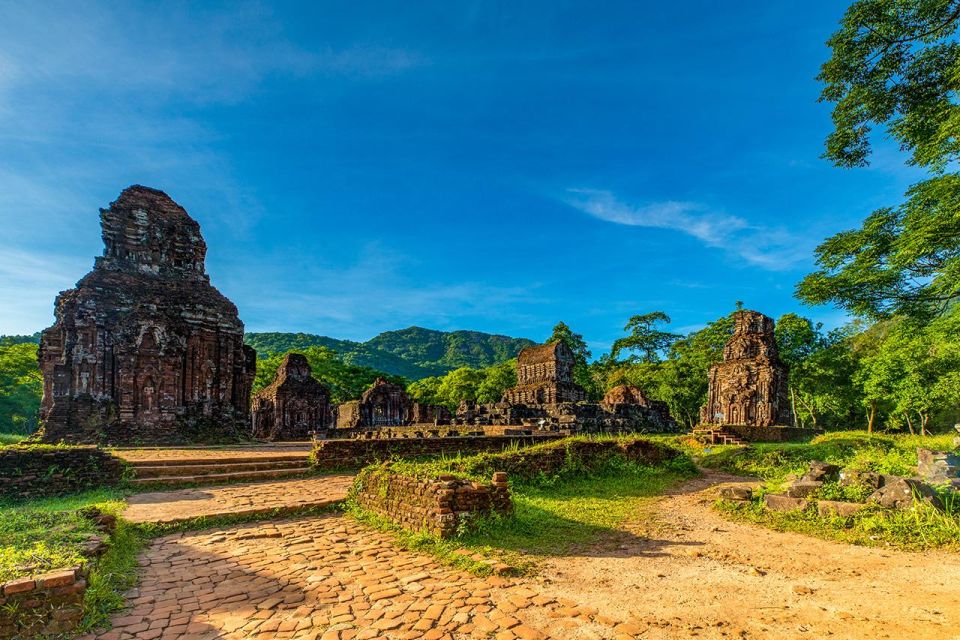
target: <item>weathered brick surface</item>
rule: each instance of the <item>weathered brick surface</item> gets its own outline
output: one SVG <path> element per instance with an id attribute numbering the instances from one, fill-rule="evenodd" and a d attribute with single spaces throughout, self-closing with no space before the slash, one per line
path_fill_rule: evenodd
<path id="1" fill-rule="evenodd" d="M 0 602 L 0 640 L 38 638 L 51 635 L 68 633 L 77 627 L 83 616 L 82 600 L 87 586 L 85 573 L 78 567 L 49 572 L 36 576 L 14 580 L 0 585 Z"/>
<path id="2" fill-rule="evenodd" d="M 600 617 L 597 610 L 557 596 L 548 585 L 517 578 L 493 577 L 481 578 L 441 565 L 430 556 L 398 549 L 389 534 L 371 530 L 344 516 L 329 515 L 167 536 L 156 540 L 141 557 L 141 585 L 128 594 L 128 609 L 112 617 L 112 628 L 79 640 L 145 640 L 164 639 L 219 640 L 328 640 L 496 638 L 620 638 L 614 628 L 627 621 Z"/>
<path id="3" fill-rule="evenodd" d="M 66 494 L 91 488 L 116 485 L 121 479 L 123 468 L 122 462 L 105 451 L 92 447 L 71 447 L 53 448 L 24 446 L 0 449 L 0 496 L 10 498 L 25 499 Z"/>
<path id="4" fill-rule="evenodd" d="M 507 477 L 504 473 L 495 474 L 494 482 L 487 484 L 475 482 L 450 475 L 441 476 L 437 478 L 418 478 L 402 474 L 386 466 L 365 470 L 358 478 L 353 491 L 353 498 L 364 508 L 377 513 L 410 530 L 427 532 L 445 538 L 455 537 L 461 525 L 468 524 L 472 518 L 494 512 L 506 514 L 512 512 L 513 508 Z"/>
<path id="5" fill-rule="evenodd" d="M 313 462 L 319 469 L 327 470 L 360 468 L 376 462 L 388 460 L 393 457 L 412 457 L 467 454 L 495 451 L 501 451 L 516 445 L 527 446 L 560 439 L 560 435 L 547 434 L 534 436 L 442 437 L 406 438 L 382 440 L 324 440 L 316 442 L 312 456 Z"/>
<path id="6" fill-rule="evenodd" d="M 104 253 L 74 289 L 62 292 L 55 302 L 55 324 L 42 332 L 37 356 L 44 381 L 41 409 L 42 435 L 45 442 L 96 443 L 173 443 L 236 440 L 249 432 L 249 401 L 256 364 L 255 350 L 243 344 L 244 327 L 233 304 L 211 285 L 205 270 L 206 246 L 197 223 L 164 192 L 132 185 L 100 213 Z"/>

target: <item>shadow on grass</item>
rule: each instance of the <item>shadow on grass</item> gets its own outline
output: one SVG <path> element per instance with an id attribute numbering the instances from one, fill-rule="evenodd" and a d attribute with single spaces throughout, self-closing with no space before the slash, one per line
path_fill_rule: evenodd
<path id="1" fill-rule="evenodd" d="M 636 534 L 627 525 L 634 522 L 655 519 L 648 507 L 659 497 L 684 486 L 690 475 L 666 472 L 647 473 L 568 480 L 553 486 L 542 487 L 527 485 L 516 486 L 513 493 L 515 512 L 512 517 L 492 517 L 481 522 L 476 530 L 463 536 L 460 541 L 464 546 L 496 552 L 516 553 L 534 557 L 573 555 L 594 557 L 609 556 L 663 556 L 667 547 L 699 545 L 699 543 L 659 539 Z"/>

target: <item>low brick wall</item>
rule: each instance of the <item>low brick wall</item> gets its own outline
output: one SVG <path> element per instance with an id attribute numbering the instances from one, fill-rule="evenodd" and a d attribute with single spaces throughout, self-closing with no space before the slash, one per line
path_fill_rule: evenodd
<path id="1" fill-rule="evenodd" d="M 578 467 L 588 471 L 598 467 L 613 457 L 618 456 L 635 463 L 650 466 L 662 465 L 682 455 L 680 451 L 668 446 L 639 437 L 616 440 L 596 440 L 573 438 L 547 443 L 534 447 L 486 455 L 454 464 L 453 468 L 472 475 L 488 476 L 496 471 L 503 471 L 515 478 L 534 478 L 541 475 L 549 477 L 557 475 L 565 468 Z"/>
<path id="2" fill-rule="evenodd" d="M 69 568 L 4 583 L 0 589 L 0 640 L 35 638 L 67 633 L 76 628 L 83 618 L 83 598 L 87 587 L 86 574 L 79 568 Z"/>
<path id="3" fill-rule="evenodd" d="M 814 429 L 776 426 L 766 427 L 757 427 L 741 425 L 721 425 L 714 428 L 735 436 L 747 442 L 786 442 L 800 440 L 805 440 L 824 434 L 823 429 Z"/>
<path id="4" fill-rule="evenodd" d="M 409 530 L 427 532 L 443 538 L 455 538 L 462 525 L 479 516 L 494 513 L 512 513 L 513 507 L 506 473 L 495 474 L 491 484 L 478 483 L 450 475 L 442 475 L 436 478 L 420 478 L 396 473 L 388 465 L 366 469 L 358 478 L 351 495 L 358 505 L 365 509 L 376 513 Z"/>
<path id="5" fill-rule="evenodd" d="M 317 469 L 326 470 L 361 468 L 376 462 L 385 461 L 394 457 L 411 458 L 446 455 L 469 455 L 484 452 L 497 452 L 515 446 L 525 447 L 562 438 L 559 434 L 527 436 L 479 436 L 383 439 L 375 440 L 317 440 L 310 460 Z"/>
<path id="6" fill-rule="evenodd" d="M 0 448 L 0 497 L 22 499 L 61 495 L 93 488 L 117 485 L 122 478 L 124 466 L 122 462 L 108 453 L 95 447 L 68 447 L 44 445 L 27 445 Z"/>
<path id="7" fill-rule="evenodd" d="M 480 437 L 472 434 L 478 433 L 482 436 L 518 435 L 521 431 L 538 432 L 533 427 L 518 425 L 449 425 L 416 424 L 410 425 L 375 428 L 345 428 L 329 430 L 323 435 L 329 439 L 378 439 L 430 437 Z M 539 434 L 556 435 L 552 432 L 540 432 Z"/>

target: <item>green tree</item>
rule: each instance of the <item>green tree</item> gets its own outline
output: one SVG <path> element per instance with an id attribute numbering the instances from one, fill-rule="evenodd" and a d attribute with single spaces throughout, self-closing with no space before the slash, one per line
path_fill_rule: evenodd
<path id="1" fill-rule="evenodd" d="M 503 363 L 489 367 L 483 370 L 485 378 L 478 388 L 477 401 L 483 403 L 493 403 L 500 402 L 505 391 L 509 388 L 516 386 L 517 382 L 516 365 L 516 360 L 514 359 Z"/>
<path id="2" fill-rule="evenodd" d="M 623 350 L 635 352 L 627 360 L 651 363 L 659 361 L 662 353 L 666 351 L 680 336 L 657 328 L 658 324 L 669 324 L 671 320 L 667 314 L 661 311 L 656 311 L 650 313 L 632 316 L 623 329 L 630 334 L 613 342 L 610 357 L 616 360 Z"/>
<path id="3" fill-rule="evenodd" d="M 480 370 L 467 367 L 461 367 L 450 372 L 444 376 L 438 390 L 439 396 L 447 406 L 452 408 L 464 401 L 476 401 L 481 385 L 484 381 L 485 377 L 484 373 Z"/>
<path id="4" fill-rule="evenodd" d="M 43 384 L 37 360 L 37 344 L 30 342 L 19 342 L 11 340 L 8 344 L 0 347 L 0 432 L 24 435 L 32 434 L 38 427 L 39 410 Z"/>
<path id="5" fill-rule="evenodd" d="M 819 78 L 824 84 L 821 100 L 834 103 L 833 116 L 834 129 L 827 138 L 825 156 L 844 168 L 868 165 L 873 127 L 880 127 L 909 154 L 908 163 L 926 169 L 930 178 L 909 188 L 903 204 L 874 211 L 859 229 L 842 232 L 826 240 L 815 251 L 820 269 L 804 278 L 796 289 L 800 298 L 811 304 L 833 302 L 857 315 L 883 319 L 897 313 L 925 319 L 944 313 L 960 295 L 960 177 L 955 171 L 960 154 L 960 106 L 957 102 L 957 89 L 960 82 L 960 47 L 955 38 L 960 19 L 960 3 L 955 0 L 859 0 L 850 6 L 838 30 L 828 41 L 833 56 L 823 65 Z"/>
<path id="6" fill-rule="evenodd" d="M 556 324 L 551 335 L 547 340 L 548 344 L 560 341 L 564 342 L 573 352 L 575 360 L 574 373 L 574 381 L 587 391 L 588 398 L 594 400 L 598 399 L 602 392 L 598 386 L 596 381 L 592 375 L 588 363 L 592 354 L 581 334 L 574 333 L 568 325 L 561 321 Z"/>
<path id="7" fill-rule="evenodd" d="M 674 418 L 680 423 L 692 429 L 699 421 L 699 410 L 706 400 L 709 367 L 722 360 L 723 348 L 733 333 L 734 323 L 732 313 L 712 322 L 702 329 L 691 333 L 673 343 L 669 351 L 667 359 L 661 363 L 658 376 L 659 384 L 656 391 L 651 390 L 653 396 L 666 402 Z"/>
<path id="8" fill-rule="evenodd" d="M 336 352 L 326 347 L 313 346 L 295 351 L 305 355 L 311 367 L 313 377 L 330 387 L 332 401 L 338 403 L 357 399 L 379 376 L 398 384 L 405 385 L 407 381 L 401 377 L 384 373 L 371 368 L 344 363 Z M 271 357 L 258 360 L 253 389 L 255 393 L 272 382 L 285 354 L 278 354 Z"/>

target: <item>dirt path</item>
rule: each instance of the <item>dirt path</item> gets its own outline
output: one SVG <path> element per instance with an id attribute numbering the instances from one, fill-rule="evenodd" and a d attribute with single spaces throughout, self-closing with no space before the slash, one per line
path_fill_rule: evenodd
<path id="1" fill-rule="evenodd" d="M 780 533 L 752 525 L 729 522 L 711 509 L 714 485 L 740 479 L 712 472 L 682 486 L 670 495 L 651 504 L 650 522 L 636 527 L 635 535 L 586 550 L 582 553 L 549 561 L 544 568 L 543 583 L 551 592 L 596 607 L 603 614 L 642 621 L 642 638 L 753 638 L 960 639 L 960 555 L 937 552 L 911 553 L 841 544 L 792 533 Z"/>

